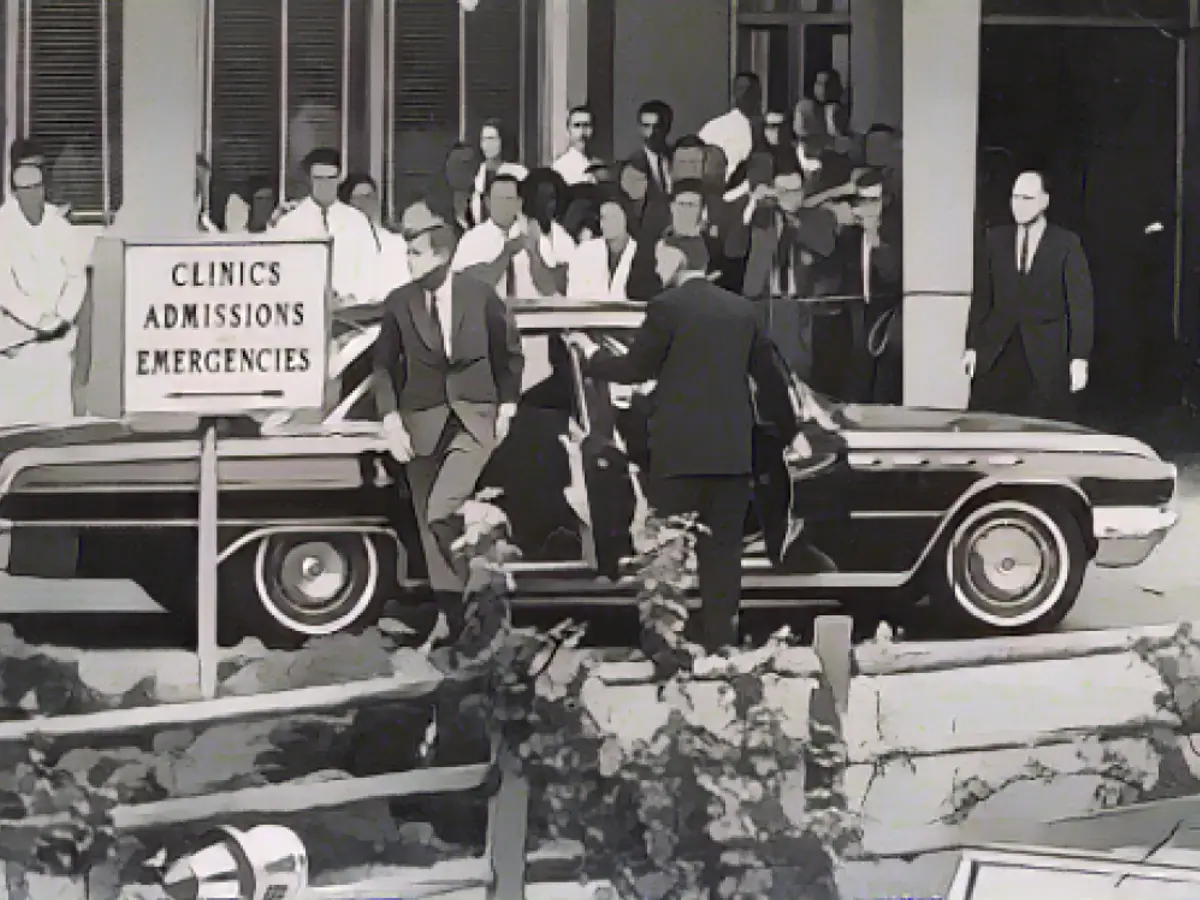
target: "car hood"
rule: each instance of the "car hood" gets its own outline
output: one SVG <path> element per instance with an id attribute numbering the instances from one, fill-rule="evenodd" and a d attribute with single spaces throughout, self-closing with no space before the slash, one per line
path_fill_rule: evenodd
<path id="1" fill-rule="evenodd" d="M 875 405 L 849 405 L 841 410 L 849 442 L 855 446 L 882 446 L 881 442 L 918 449 L 918 442 L 926 442 L 925 446 L 945 448 L 1098 452 L 1133 455 L 1149 459 L 1159 459 L 1157 453 L 1143 442 L 1125 436 L 1113 435 L 1075 424 L 1043 419 L 982 412 Z"/>

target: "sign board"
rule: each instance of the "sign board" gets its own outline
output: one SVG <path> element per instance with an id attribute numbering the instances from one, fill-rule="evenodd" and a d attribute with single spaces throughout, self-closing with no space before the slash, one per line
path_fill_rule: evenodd
<path id="1" fill-rule="evenodd" d="M 101 238 L 97 243 L 93 283 L 95 310 L 92 333 L 92 381 L 99 367 L 116 384 L 117 403 L 106 402 L 102 415 L 177 413 L 216 416 L 258 411 L 320 409 L 325 403 L 330 334 L 328 300 L 330 241 L 200 239 L 157 243 Z M 105 313 L 115 302 L 114 293 L 120 298 L 116 317 Z M 112 389 L 100 392 L 113 399 Z"/>

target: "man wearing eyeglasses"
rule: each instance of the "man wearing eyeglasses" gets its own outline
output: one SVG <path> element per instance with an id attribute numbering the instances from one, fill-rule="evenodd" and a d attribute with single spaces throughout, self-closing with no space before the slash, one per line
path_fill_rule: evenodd
<path id="1" fill-rule="evenodd" d="M 73 417 L 72 356 L 76 334 L 74 324 L 85 295 L 86 279 L 73 226 L 61 215 L 48 210 L 43 168 L 25 161 L 12 170 L 9 177 L 10 196 L 0 208 L 0 425 L 60 423 Z"/>

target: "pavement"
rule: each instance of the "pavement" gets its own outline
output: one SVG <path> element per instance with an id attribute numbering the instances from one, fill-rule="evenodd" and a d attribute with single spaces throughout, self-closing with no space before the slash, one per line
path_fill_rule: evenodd
<path id="1" fill-rule="evenodd" d="M 1144 564 L 1132 569 L 1090 569 L 1077 605 L 1062 625 L 1061 630 L 1076 631 L 1174 623 L 1200 618 L 1200 467 L 1200 457 L 1176 458 L 1181 472 L 1176 504 L 1181 520 L 1160 546 Z"/>

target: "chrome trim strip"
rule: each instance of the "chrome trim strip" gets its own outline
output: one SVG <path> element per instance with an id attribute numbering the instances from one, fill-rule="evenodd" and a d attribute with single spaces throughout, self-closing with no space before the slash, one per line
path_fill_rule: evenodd
<path id="1" fill-rule="evenodd" d="M 273 526 L 255 529 L 243 535 L 222 549 L 218 557 L 218 564 L 222 563 L 247 546 L 260 538 L 276 534 L 317 533 L 322 532 L 325 522 L 307 525 Z M 380 534 L 390 537 L 402 559 L 406 559 L 407 550 L 394 530 L 388 527 L 360 525 L 339 526 L 336 531 L 363 534 Z"/>

